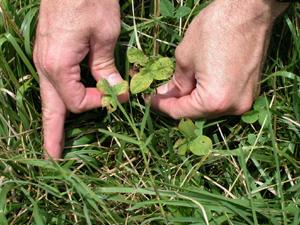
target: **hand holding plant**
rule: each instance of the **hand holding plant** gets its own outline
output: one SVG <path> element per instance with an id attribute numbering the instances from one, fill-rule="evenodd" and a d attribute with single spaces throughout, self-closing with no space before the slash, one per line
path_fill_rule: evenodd
<path id="1" fill-rule="evenodd" d="M 232 1 L 216 0 L 197 15 L 190 25 L 182 41 L 177 48 L 175 53 L 176 61 L 176 67 L 174 75 L 170 82 L 158 88 L 158 94 L 153 96 L 151 103 L 153 108 L 166 114 L 176 119 L 180 119 L 180 117 L 191 118 L 214 118 L 226 115 L 239 115 L 248 111 L 251 107 L 252 103 L 259 91 L 260 74 L 263 68 L 263 64 L 265 60 L 272 27 L 275 18 L 284 11 L 288 4 L 279 3 L 275 1 L 265 1 L 261 0 L 257 1 Z"/>
<path id="2" fill-rule="evenodd" d="M 42 0 L 40 8 L 40 14 L 36 37 L 34 52 L 34 60 L 40 79 L 40 87 L 42 102 L 44 137 L 44 147 L 48 151 L 49 155 L 55 158 L 60 158 L 64 145 L 64 122 L 68 110 L 74 113 L 78 113 L 92 109 L 101 107 L 103 102 L 101 100 L 104 95 L 95 88 L 86 88 L 81 82 L 80 68 L 79 64 L 89 52 L 89 65 L 92 74 L 96 82 L 105 77 L 112 86 L 123 81 L 116 68 L 114 62 L 114 50 L 116 42 L 120 32 L 120 8 L 118 0 L 84 1 L 52 0 Z M 119 97 L 120 102 L 125 102 L 128 98 L 128 93 L 125 93 Z"/>

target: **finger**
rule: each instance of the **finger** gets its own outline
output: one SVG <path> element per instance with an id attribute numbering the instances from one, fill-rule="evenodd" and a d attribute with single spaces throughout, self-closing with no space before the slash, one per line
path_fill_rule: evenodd
<path id="1" fill-rule="evenodd" d="M 163 113 L 170 116 L 175 119 L 180 119 L 180 117 L 191 118 L 196 116 L 200 116 L 198 110 L 195 110 L 196 106 L 195 108 L 192 98 L 192 95 L 189 95 L 178 98 L 171 96 L 159 94 L 154 94 L 151 100 L 151 108 L 156 111 Z M 197 111 L 197 115 L 193 115 L 195 111 Z M 170 93 L 175 91 L 170 90 L 169 93 Z"/>
<path id="2" fill-rule="evenodd" d="M 43 127 L 44 145 L 45 149 L 48 153 L 44 152 L 45 158 L 49 158 L 48 154 L 52 157 L 57 159 L 60 158 L 64 147 L 64 141 L 65 137 L 64 132 L 64 124 L 67 111 L 66 107 L 55 88 L 53 86 L 44 76 L 40 76 L 40 89 L 42 101 L 42 110 L 43 114 L 42 118 L 43 122 Z"/>
<path id="3" fill-rule="evenodd" d="M 175 102 L 180 98 L 185 99 L 185 96 L 189 96 L 189 99 L 193 91 L 196 87 L 196 82 L 194 74 L 191 70 L 185 70 L 177 61 L 175 72 L 171 80 L 167 83 L 157 88 L 156 93 L 158 93 L 153 95 L 151 103 L 151 107 L 156 110 L 164 113 L 170 115 L 173 111 L 177 109 L 178 107 Z M 150 96 L 146 96 L 146 101 L 148 104 Z M 168 104 L 170 104 L 170 108 L 172 105 L 172 111 L 168 110 Z M 175 112 L 173 117 L 177 117 Z M 178 112 L 180 116 L 184 116 Z"/>
<path id="4" fill-rule="evenodd" d="M 100 40 L 101 37 L 93 37 L 90 42 L 89 63 L 91 70 L 93 76 L 96 81 L 98 81 L 103 78 L 107 80 L 111 86 L 113 86 L 119 83 L 123 82 L 123 79 L 119 73 L 115 65 L 114 54 L 114 49 L 116 42 L 116 38 L 111 38 L 106 41 Z M 126 102 L 129 97 L 129 93 L 127 92 L 118 96 L 118 100 L 122 103 Z M 117 37 L 117 35 L 114 36 Z"/>
<path id="5" fill-rule="evenodd" d="M 69 71 L 63 71 L 59 76 L 61 81 L 55 83 L 55 87 L 58 91 L 63 101 L 66 105 L 69 110 L 74 113 L 79 113 L 93 109 L 97 108 L 102 107 L 101 100 L 104 94 L 99 92 L 96 88 L 86 88 L 80 81 L 80 72 L 75 74 L 70 74 Z"/>
<path id="6" fill-rule="evenodd" d="M 161 112 L 179 121 L 180 117 L 193 119 L 202 118 L 207 118 L 212 119 L 226 114 L 225 110 L 221 112 L 219 111 L 206 110 L 211 107 L 211 103 L 209 103 L 209 107 L 205 101 L 200 95 L 196 88 L 190 95 L 186 95 L 178 98 L 159 94 L 154 95 L 151 100 L 151 105 L 152 109 L 157 110 L 155 111 Z"/>

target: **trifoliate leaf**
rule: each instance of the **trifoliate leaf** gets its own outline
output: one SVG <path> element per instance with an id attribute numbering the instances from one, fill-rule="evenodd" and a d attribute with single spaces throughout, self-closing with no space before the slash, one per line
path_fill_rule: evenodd
<path id="1" fill-rule="evenodd" d="M 179 124 L 178 127 L 179 131 L 186 137 L 192 138 L 193 137 L 197 137 L 194 131 L 199 128 L 191 121 L 193 120 L 187 119 L 182 119 Z"/>
<path id="2" fill-rule="evenodd" d="M 263 107 L 264 109 L 266 105 L 265 98 L 266 97 L 262 97 L 262 96 L 258 98 L 257 98 L 253 105 L 254 110 L 258 110 L 258 111 L 262 109 Z"/>
<path id="3" fill-rule="evenodd" d="M 241 117 L 244 122 L 250 124 L 255 123 L 258 119 L 260 112 L 256 110 L 251 110 L 253 111 L 246 112 L 246 113 L 241 116 L 243 117 Z"/>
<path id="4" fill-rule="evenodd" d="M 142 51 L 136 48 L 132 48 L 127 51 L 127 56 L 130 63 L 133 63 L 138 64 L 142 66 L 146 66 L 148 61 L 148 58 L 144 55 Z"/>
<path id="5" fill-rule="evenodd" d="M 105 94 L 109 94 L 109 92 L 107 88 L 107 86 L 110 86 L 107 80 L 103 78 L 101 79 L 97 82 L 97 88 L 101 93 Z M 105 84 L 106 82 L 106 86 Z"/>
<path id="6" fill-rule="evenodd" d="M 173 64 L 170 58 L 164 57 L 165 58 L 161 58 L 151 65 L 150 69 L 150 73 L 153 78 L 157 80 L 164 80 L 170 77 L 173 73 Z"/>
<path id="7" fill-rule="evenodd" d="M 179 19 L 184 16 L 188 15 L 191 11 L 191 9 L 187 7 L 183 6 L 179 7 L 179 8 L 176 13 L 175 16 L 176 19 Z"/>
<path id="8" fill-rule="evenodd" d="M 260 144 L 263 144 L 268 141 L 268 137 L 266 136 L 261 136 L 258 141 Z"/>
<path id="9" fill-rule="evenodd" d="M 108 113 L 110 113 L 114 112 L 117 108 L 117 104 L 113 98 L 109 95 L 107 95 L 103 97 L 102 100 L 102 106 L 103 108 L 106 107 L 108 111 Z"/>
<path id="10" fill-rule="evenodd" d="M 208 154 L 210 150 L 212 150 L 213 145 L 211 139 L 208 137 L 203 135 L 198 137 L 189 143 L 188 146 L 192 153 L 196 155 L 204 155 Z"/>
<path id="11" fill-rule="evenodd" d="M 117 83 L 119 84 L 114 85 L 112 89 L 113 89 L 113 93 L 117 96 L 127 92 L 129 89 L 129 85 L 127 81 L 122 81 L 122 83 Z"/>
<path id="12" fill-rule="evenodd" d="M 184 144 L 185 142 L 186 144 L 187 139 L 185 138 L 183 139 L 178 139 L 175 143 L 173 147 L 176 148 L 177 148 Z"/>
<path id="13" fill-rule="evenodd" d="M 111 98 L 109 107 L 108 108 L 108 113 L 110 113 L 114 112 L 117 108 L 117 104 L 115 100 L 116 99 Z"/>
<path id="14" fill-rule="evenodd" d="M 109 85 L 108 81 L 105 79 L 103 78 L 97 82 L 97 89 L 101 92 L 105 94 L 102 99 L 102 105 L 103 109 L 105 106 L 108 110 L 108 113 L 111 113 L 117 109 L 117 103 L 111 95 L 108 89 Z M 126 92 L 129 90 L 129 86 L 127 81 L 123 81 L 122 83 L 119 83 L 113 86 L 111 90 L 112 90 L 113 94 L 114 94 L 117 96 Z"/>
<path id="15" fill-rule="evenodd" d="M 256 140 L 256 135 L 252 134 L 248 134 L 247 138 L 248 136 L 248 141 L 251 145 L 255 145 L 254 144 Z"/>
<path id="16" fill-rule="evenodd" d="M 144 74 L 140 72 L 141 73 L 136 74 L 131 80 L 130 87 L 131 92 L 134 94 L 136 94 L 143 91 L 148 88 L 151 84 L 153 80 L 153 79 L 148 72 Z"/>
<path id="17" fill-rule="evenodd" d="M 260 125 L 262 126 L 264 124 L 265 118 L 266 120 L 264 127 L 267 128 L 268 128 L 269 124 L 267 116 L 268 116 L 268 114 L 267 110 L 261 110 L 259 115 L 259 119 L 258 120 Z"/>
<path id="18" fill-rule="evenodd" d="M 172 3 L 168 0 L 161 0 L 160 3 L 160 12 L 162 16 L 173 17 L 174 13 L 174 7 Z"/>
<path id="19" fill-rule="evenodd" d="M 185 155 L 188 149 L 188 145 L 186 144 L 181 145 L 178 149 L 177 154 L 180 155 Z"/>
<path id="20" fill-rule="evenodd" d="M 103 95 L 102 102 L 102 106 L 103 108 L 106 107 L 108 108 L 112 99 L 113 98 L 109 95 L 105 95 L 104 97 Z"/>

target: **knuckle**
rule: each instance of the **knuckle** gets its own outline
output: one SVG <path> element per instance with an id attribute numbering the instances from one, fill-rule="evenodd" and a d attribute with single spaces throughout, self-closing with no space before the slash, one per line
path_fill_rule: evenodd
<path id="1" fill-rule="evenodd" d="M 181 65 L 179 66 L 184 69 L 185 68 L 189 68 L 190 64 L 190 61 L 186 54 L 187 54 L 186 48 L 185 47 L 183 43 L 182 43 L 178 45 L 175 51 L 175 56 L 177 65 Z"/>
<path id="2" fill-rule="evenodd" d="M 233 106 L 232 99 L 231 95 L 230 95 L 227 93 L 224 94 L 223 92 L 211 92 L 207 94 L 206 98 L 205 111 L 208 113 L 216 114 L 220 114 L 231 110 Z"/>
<path id="3" fill-rule="evenodd" d="M 191 87 L 191 82 L 188 80 L 186 80 L 186 77 L 178 76 L 177 77 L 175 73 L 175 75 L 171 81 L 172 81 L 172 85 L 173 85 L 176 91 L 178 96 L 185 96 L 189 95 L 192 91 L 194 87 L 192 85 Z"/>
<path id="4" fill-rule="evenodd" d="M 34 57 L 34 61 L 36 68 L 37 68 L 44 74 L 52 74 L 54 72 L 55 68 L 55 59 L 53 56 L 52 58 L 50 54 L 39 54 L 43 56 L 39 57 L 38 57 L 36 53 Z"/>
<path id="5" fill-rule="evenodd" d="M 75 101 L 71 101 L 73 100 L 69 101 L 66 105 L 68 110 L 73 113 L 75 114 L 79 114 L 85 111 L 83 106 L 82 104 Z"/>
<path id="6" fill-rule="evenodd" d="M 232 95 L 230 91 L 225 91 L 223 90 L 222 92 L 212 93 L 212 92 L 207 96 L 208 102 L 207 100 L 205 110 L 209 113 L 213 114 L 232 115 L 241 115 L 250 110 L 252 106 L 253 100 L 252 94 L 251 93 L 245 94 L 245 92 L 242 96 Z"/>
<path id="7" fill-rule="evenodd" d="M 112 23 L 109 23 L 104 26 L 103 31 L 105 32 L 101 32 L 101 36 L 102 40 L 104 40 L 108 42 L 115 41 L 118 37 L 120 33 L 121 27 L 120 21 L 114 20 L 112 20 Z"/>
<path id="8" fill-rule="evenodd" d="M 54 70 L 55 66 L 53 62 L 53 60 L 51 60 L 51 58 L 46 59 L 48 60 L 42 59 L 39 65 L 42 70 L 43 70 L 45 74 L 52 74 Z"/>
<path id="9" fill-rule="evenodd" d="M 226 94 L 223 94 L 209 93 L 207 97 L 206 98 L 207 100 L 205 106 L 205 111 L 209 112 L 210 113 L 214 113 L 218 114 L 221 113 L 226 112 L 231 106 L 230 100 Z"/>
<path id="10" fill-rule="evenodd" d="M 56 118 L 65 118 L 67 113 L 65 112 L 67 111 L 62 110 L 58 110 L 55 108 L 50 108 L 47 106 L 48 107 L 43 106 L 42 109 L 43 114 L 42 119 L 43 119 L 43 123 L 49 123 L 49 124 L 54 122 L 58 119 Z"/>
<path id="11" fill-rule="evenodd" d="M 251 109 L 253 102 L 253 98 L 246 98 L 248 99 L 243 99 L 243 101 L 238 104 L 235 109 L 234 114 L 235 115 L 241 115 L 247 112 Z"/>

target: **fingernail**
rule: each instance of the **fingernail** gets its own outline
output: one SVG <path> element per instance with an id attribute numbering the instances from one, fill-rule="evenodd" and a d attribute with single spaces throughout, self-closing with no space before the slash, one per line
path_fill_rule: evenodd
<path id="1" fill-rule="evenodd" d="M 166 94 L 168 91 L 168 83 L 165 84 L 157 88 L 157 93 L 160 94 Z"/>
<path id="2" fill-rule="evenodd" d="M 112 74 L 107 77 L 107 81 L 108 81 L 110 85 L 115 85 L 122 82 L 123 80 L 119 73 L 114 73 Z"/>

